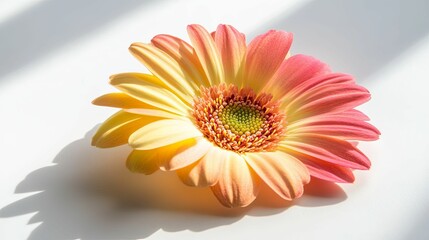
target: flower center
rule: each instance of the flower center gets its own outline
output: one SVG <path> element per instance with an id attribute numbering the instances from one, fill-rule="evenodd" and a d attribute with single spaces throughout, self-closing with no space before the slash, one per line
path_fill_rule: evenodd
<path id="1" fill-rule="evenodd" d="M 218 112 L 218 116 L 221 121 L 226 129 L 230 129 L 234 134 L 238 135 L 249 134 L 253 134 L 262 127 L 265 119 L 264 119 L 262 110 L 258 110 L 257 106 L 249 105 L 251 106 L 238 102 L 236 102 L 231 104 L 227 104 L 226 107 L 220 108 Z"/>
<path id="2" fill-rule="evenodd" d="M 194 107 L 193 114 L 195 123 L 206 138 L 217 145 L 222 148 L 240 153 L 249 152 L 269 151 L 274 150 L 278 143 L 284 135 L 285 131 L 285 115 L 279 111 L 278 102 L 272 100 L 272 95 L 264 93 L 256 95 L 251 89 L 244 88 L 239 90 L 236 86 L 232 85 L 228 86 L 221 84 L 221 85 L 201 89 L 201 96 L 194 99 Z"/>

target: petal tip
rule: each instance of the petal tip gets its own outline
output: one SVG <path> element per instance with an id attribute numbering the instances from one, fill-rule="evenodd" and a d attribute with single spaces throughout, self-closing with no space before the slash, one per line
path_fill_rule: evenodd
<path id="1" fill-rule="evenodd" d="M 93 105 L 99 106 L 100 105 L 96 103 L 98 103 L 98 99 L 100 98 L 95 98 L 97 99 L 93 99 L 91 102 L 92 106 Z"/>
<path id="2" fill-rule="evenodd" d="M 198 24 L 190 24 L 188 25 L 187 26 L 187 30 L 190 31 L 191 29 L 191 31 L 195 29 L 196 28 L 202 28 L 202 26 Z"/>
<path id="3" fill-rule="evenodd" d="M 103 145 L 100 141 L 100 138 L 96 136 L 94 136 L 91 141 L 91 146 L 99 148 L 109 148 L 109 146 L 107 146 Z"/>
<path id="4" fill-rule="evenodd" d="M 96 142 L 94 138 L 91 140 L 91 146 L 97 147 L 96 144 Z"/>

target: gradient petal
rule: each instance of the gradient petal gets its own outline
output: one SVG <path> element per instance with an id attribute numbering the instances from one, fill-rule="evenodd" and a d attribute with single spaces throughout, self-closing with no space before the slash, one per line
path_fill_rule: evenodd
<path id="1" fill-rule="evenodd" d="M 247 162 L 265 183 L 277 194 L 284 199 L 289 200 L 300 197 L 304 191 L 303 185 L 310 181 L 310 176 L 308 170 L 301 162 L 290 155 L 283 152 L 280 152 L 268 152 L 246 153 L 245 158 Z"/>
<path id="2" fill-rule="evenodd" d="M 159 78 L 162 82 L 166 86 L 179 96 L 180 98 L 189 103 L 192 103 L 192 97 L 195 93 L 197 86 L 193 86 L 189 80 L 191 77 L 186 75 L 181 61 L 178 62 L 173 58 L 158 48 L 150 44 L 137 43 L 133 43 L 129 48 L 130 52 L 148 68 L 153 74 Z"/>
<path id="3" fill-rule="evenodd" d="M 199 58 L 203 68 L 209 81 L 211 85 L 216 85 L 220 83 L 224 82 L 224 72 L 222 63 L 222 59 L 214 41 L 210 34 L 203 27 L 199 25 L 194 24 L 187 27 L 188 34 L 196 52 Z"/>
<path id="4" fill-rule="evenodd" d="M 222 24 L 218 26 L 216 32 L 212 35 L 219 50 L 220 54 L 223 64 L 225 75 L 225 79 L 226 83 L 230 83 L 234 84 L 238 86 L 242 86 L 242 70 L 244 59 L 246 52 L 246 44 L 245 35 L 237 31 L 236 29 L 229 25 L 224 25 Z"/>
<path id="5" fill-rule="evenodd" d="M 186 185 L 202 187 L 211 186 L 217 183 L 220 176 L 223 164 L 228 155 L 227 152 L 218 147 L 213 146 L 200 160 L 191 165 L 176 171 L 179 177 Z"/>
<path id="6" fill-rule="evenodd" d="M 244 73 L 244 80 L 247 85 L 257 92 L 261 90 L 267 82 L 273 76 L 284 60 L 290 48 L 292 42 L 293 36 L 291 33 L 280 31 L 271 30 L 266 33 L 258 36 L 252 40 L 247 49 Z"/>
<path id="7" fill-rule="evenodd" d="M 143 126 L 155 121 L 162 119 L 157 117 L 146 117 L 142 118 L 142 116 L 125 112 L 121 110 L 116 113 L 109 118 L 99 127 L 97 131 L 94 135 L 92 139 L 92 145 L 98 147 L 103 148 L 107 148 L 119 146 L 128 143 L 128 139 L 131 134 Z"/>
<path id="8" fill-rule="evenodd" d="M 371 164 L 368 158 L 350 142 L 336 138 L 323 135 L 311 134 L 301 134 L 298 136 L 288 136 L 286 140 L 280 142 L 279 147 L 284 151 L 293 155 L 296 152 L 305 154 L 321 160 L 342 166 L 354 169 L 369 169 Z"/>
<path id="9" fill-rule="evenodd" d="M 260 184 L 258 179 L 241 156 L 234 152 L 229 151 L 225 151 L 226 156 L 220 176 L 217 184 L 211 187 L 214 194 L 223 205 L 227 207 L 244 207 L 253 202 L 258 193 Z"/>
<path id="10" fill-rule="evenodd" d="M 160 109 L 164 110 L 183 116 L 187 116 L 190 107 L 184 103 L 174 94 L 168 90 L 159 86 L 160 82 L 159 79 L 151 75 L 136 73 L 124 73 L 111 76 L 110 83 L 117 88 L 121 90 L 127 94 L 143 102 L 154 106 Z"/>
<path id="11" fill-rule="evenodd" d="M 162 34 L 156 36 L 151 40 L 152 44 L 160 49 L 166 53 L 181 65 L 182 69 L 187 77 L 187 81 L 189 81 L 195 89 L 199 89 L 199 86 L 202 85 L 208 87 L 209 83 L 207 78 L 196 53 L 194 49 L 191 45 L 179 38 L 169 35 Z"/>
<path id="12" fill-rule="evenodd" d="M 171 144 L 188 139 L 198 137 L 203 135 L 192 123 L 188 121 L 169 119 L 164 119 L 149 124 L 139 129 L 132 134 L 129 138 L 129 143 L 134 149 L 143 150 L 147 150 L 160 147 Z"/>

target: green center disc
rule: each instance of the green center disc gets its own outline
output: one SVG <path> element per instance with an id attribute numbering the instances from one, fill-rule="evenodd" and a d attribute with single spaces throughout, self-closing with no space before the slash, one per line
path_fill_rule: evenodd
<path id="1" fill-rule="evenodd" d="M 222 122 L 226 129 L 230 129 L 234 133 L 238 135 L 249 134 L 253 134 L 259 130 L 262 126 L 265 120 L 261 111 L 257 109 L 253 106 L 244 105 L 239 103 L 235 103 L 226 106 L 219 114 L 219 118 Z"/>

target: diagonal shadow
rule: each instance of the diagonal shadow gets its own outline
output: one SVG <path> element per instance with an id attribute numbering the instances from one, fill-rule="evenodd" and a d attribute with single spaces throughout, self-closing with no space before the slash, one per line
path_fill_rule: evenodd
<path id="1" fill-rule="evenodd" d="M 291 14 L 285 13 L 264 24 L 250 35 L 250 39 L 256 35 L 269 29 L 280 29 L 294 33 L 293 53 L 302 53 L 314 56 L 329 64 L 333 70 L 352 74 L 360 81 L 364 80 L 381 68 L 429 33 L 429 0 L 412 0 L 408 1 L 398 0 L 350 0 L 346 1 L 340 0 L 316 0 L 310 2 Z"/>
<path id="2" fill-rule="evenodd" d="M 124 0 L 120 1 L 110 0 L 94 0 L 90 1 L 80 0 L 45 0 L 8 20 L 0 24 L 0 35 L 1 39 L 0 50 L 0 56 L 2 56 L 0 63 L 0 78 L 32 63 L 56 50 L 126 14 L 142 5 L 147 5 L 157 2 L 154 0 Z"/>
<path id="3" fill-rule="evenodd" d="M 417 240 L 425 240 L 429 239 L 429 206 L 427 205 L 422 207 L 420 214 L 415 218 L 415 223 L 404 235 L 404 236 L 399 237 L 398 240 L 406 240 L 410 239 Z"/>
<path id="4" fill-rule="evenodd" d="M 28 238 L 30 239 L 138 239 L 148 237 L 160 229 L 169 232 L 188 230 L 197 232 L 219 226 L 232 224 L 247 215 L 262 216 L 277 214 L 294 205 L 309 207 L 331 205 L 344 201 L 347 197 L 343 190 L 335 184 L 324 184 L 317 180 L 306 189 L 307 194 L 297 201 L 291 202 L 283 201 L 268 189 L 264 188 L 256 201 L 250 207 L 238 209 L 227 209 L 220 205 L 208 188 L 193 188 L 185 186 L 173 173 L 159 172 L 149 176 L 131 173 L 125 168 L 124 159 L 130 150 L 127 146 L 110 149 L 97 149 L 90 146 L 90 139 L 94 131 L 90 131 L 85 137 L 68 145 L 54 158 L 54 165 L 32 171 L 16 188 L 16 193 L 36 192 L 35 194 L 12 203 L 0 209 L 0 217 L 5 218 L 31 213 L 36 213 L 28 223 L 40 223 Z"/>

